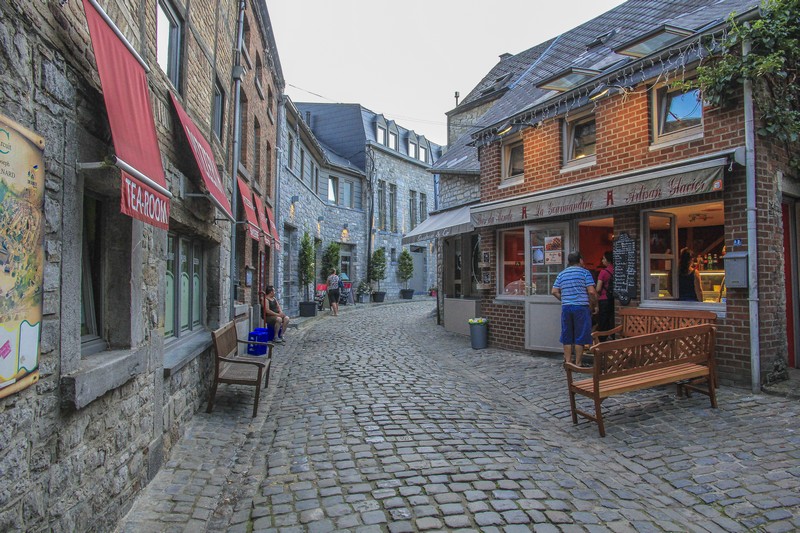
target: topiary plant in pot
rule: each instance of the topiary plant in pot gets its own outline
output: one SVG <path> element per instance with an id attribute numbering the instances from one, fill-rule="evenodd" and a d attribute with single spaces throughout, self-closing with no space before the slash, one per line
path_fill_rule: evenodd
<path id="1" fill-rule="evenodd" d="M 314 281 L 314 250 L 310 235 L 306 230 L 301 240 L 298 255 L 298 276 L 301 287 L 303 286 L 305 301 L 299 303 L 300 309 L 300 316 L 316 316 L 317 303 L 310 296 L 309 285 Z"/>
<path id="2" fill-rule="evenodd" d="M 370 262 L 368 275 L 369 281 L 377 283 L 377 290 L 373 294 L 373 300 L 376 302 L 383 302 L 387 293 L 380 290 L 380 281 L 386 278 L 386 256 L 384 248 L 377 248 L 373 253 Z"/>
<path id="3" fill-rule="evenodd" d="M 405 288 L 400 290 L 402 299 L 412 299 L 415 290 L 408 288 L 408 282 L 413 275 L 414 268 L 413 259 L 410 253 L 407 249 L 403 249 L 398 258 L 398 277 L 405 284 Z"/>

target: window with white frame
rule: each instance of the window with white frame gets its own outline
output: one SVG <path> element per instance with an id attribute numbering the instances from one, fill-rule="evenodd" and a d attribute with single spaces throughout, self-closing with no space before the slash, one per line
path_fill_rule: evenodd
<path id="1" fill-rule="evenodd" d="M 225 101 L 224 100 L 224 91 L 221 82 L 216 78 L 214 86 L 214 90 L 212 106 L 212 131 L 219 141 L 223 136 L 224 114 Z"/>
<path id="2" fill-rule="evenodd" d="M 653 118 L 654 126 L 654 144 L 681 140 L 687 137 L 694 137 L 702 134 L 703 106 L 701 92 L 697 89 L 686 91 L 665 86 L 657 89 L 654 104 Z"/>
<path id="3" fill-rule="evenodd" d="M 515 141 L 504 144 L 502 151 L 503 157 L 502 180 L 511 180 L 522 179 L 524 175 L 524 148 L 522 140 L 520 139 Z"/>
<path id="4" fill-rule="evenodd" d="M 328 183 L 328 202 L 331 204 L 338 204 L 339 202 L 338 178 L 333 176 L 329 176 Z"/>
<path id="5" fill-rule="evenodd" d="M 158 0 L 157 5 L 156 33 L 157 39 L 157 62 L 169 80 L 176 89 L 180 87 L 181 50 L 182 24 L 173 5 L 166 0 Z"/>
<path id="6" fill-rule="evenodd" d="M 564 121 L 564 138 L 565 142 L 564 151 L 565 156 L 564 161 L 564 165 L 589 163 L 595 161 L 596 133 L 596 122 L 593 114 L 579 117 Z"/>
<path id="7" fill-rule="evenodd" d="M 414 158 L 418 157 L 417 156 L 417 145 L 409 140 L 408 147 L 408 153 L 409 157 Z"/>
<path id="8" fill-rule="evenodd" d="M 427 162 L 427 149 L 423 146 L 419 146 L 419 159 L 424 162 Z"/>
<path id="9" fill-rule="evenodd" d="M 382 145 L 386 145 L 386 129 L 380 126 L 377 126 L 377 142 Z"/>
<path id="10" fill-rule="evenodd" d="M 187 236 L 171 233 L 167 236 L 167 254 L 165 284 L 165 338 L 179 338 L 188 334 L 193 331 L 204 329 L 203 320 L 204 299 L 203 247 L 202 242 Z"/>
<path id="11" fill-rule="evenodd" d="M 389 147 L 394 150 L 398 150 L 398 138 L 396 133 L 394 132 L 389 132 Z"/>

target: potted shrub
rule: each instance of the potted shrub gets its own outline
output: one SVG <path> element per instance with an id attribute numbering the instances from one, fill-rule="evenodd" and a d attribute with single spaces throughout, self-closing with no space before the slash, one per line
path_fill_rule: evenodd
<path id="1" fill-rule="evenodd" d="M 303 287 L 305 300 L 299 303 L 301 317 L 316 316 L 317 302 L 310 298 L 310 293 L 309 286 L 314 280 L 314 250 L 310 235 L 306 230 L 301 240 L 298 259 L 298 276 L 300 284 Z"/>
<path id="2" fill-rule="evenodd" d="M 415 290 L 408 288 L 408 282 L 413 275 L 414 268 L 413 259 L 410 253 L 407 249 L 403 249 L 398 258 L 398 276 L 405 285 L 405 288 L 400 290 L 402 299 L 412 299 Z"/>
<path id="3" fill-rule="evenodd" d="M 377 290 L 373 294 L 373 300 L 376 302 L 383 302 L 387 293 L 380 290 L 380 281 L 386 278 L 386 256 L 384 248 L 377 248 L 372 255 L 369 267 L 368 277 L 369 281 L 377 283 Z"/>
<path id="4" fill-rule="evenodd" d="M 323 253 L 321 260 L 320 282 L 327 282 L 327 279 L 330 274 L 332 269 L 335 268 L 339 273 L 340 265 L 340 247 L 339 243 L 333 242 L 328 245 Z"/>
<path id="5" fill-rule="evenodd" d="M 372 293 L 372 289 L 367 281 L 368 280 L 361 280 L 357 287 L 356 291 L 359 304 L 360 303 L 368 303 L 370 299 Z"/>

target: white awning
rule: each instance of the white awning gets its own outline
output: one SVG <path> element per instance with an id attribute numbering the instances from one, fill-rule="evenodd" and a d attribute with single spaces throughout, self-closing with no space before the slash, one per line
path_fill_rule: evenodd
<path id="1" fill-rule="evenodd" d="M 402 243 L 407 244 L 469 232 L 474 229 L 471 220 L 470 211 L 470 207 L 467 205 L 455 209 L 434 214 L 430 216 L 410 232 L 403 237 Z"/>

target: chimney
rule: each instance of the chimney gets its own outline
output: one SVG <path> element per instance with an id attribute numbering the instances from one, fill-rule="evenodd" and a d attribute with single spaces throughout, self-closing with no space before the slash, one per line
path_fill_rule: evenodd
<path id="1" fill-rule="evenodd" d="M 305 115 L 305 120 L 308 126 L 311 127 L 311 113 L 310 111 L 306 111 Z"/>
<path id="2" fill-rule="evenodd" d="M 499 57 L 501 61 L 502 61 L 510 57 L 512 57 L 513 54 L 509 53 L 504 53 L 499 56 Z"/>

